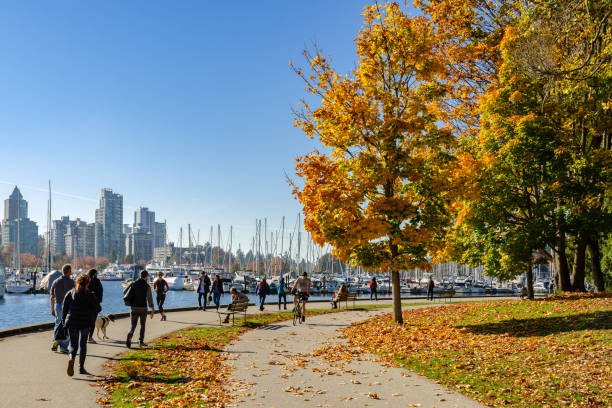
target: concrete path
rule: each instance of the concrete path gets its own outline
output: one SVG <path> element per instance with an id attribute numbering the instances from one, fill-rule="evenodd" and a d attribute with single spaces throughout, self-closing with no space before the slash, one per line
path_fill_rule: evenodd
<path id="1" fill-rule="evenodd" d="M 390 313 L 389 309 L 382 310 L 353 311 L 340 314 L 324 315 L 308 318 L 305 324 L 293 326 L 291 322 L 283 322 L 247 332 L 236 342 L 228 347 L 229 359 L 233 366 L 233 394 L 238 397 L 231 406 L 240 407 L 355 407 L 360 406 L 383 407 L 483 407 L 479 403 L 414 373 L 376 361 L 374 356 L 362 356 L 341 367 L 331 365 L 321 357 L 313 357 L 312 352 L 326 344 L 341 343 L 335 334 L 338 329 L 348 326 L 351 322 L 364 320 L 382 313 Z"/>
<path id="2" fill-rule="evenodd" d="M 99 407 L 96 401 L 100 389 L 94 383 L 104 375 L 104 363 L 115 359 L 118 354 L 126 351 L 124 341 L 129 328 L 129 319 L 124 318 L 112 323 L 106 333 L 111 339 L 94 344 L 89 344 L 86 367 L 93 376 L 82 376 L 77 373 L 71 378 L 66 375 L 67 355 L 50 352 L 52 332 L 46 331 L 9 337 L 0 340 L 0 407 L 28 408 L 77 406 L 82 407 Z M 344 325 L 350 313 L 350 320 L 366 319 L 370 314 L 363 312 L 347 312 L 341 321 L 338 315 L 309 319 L 308 323 L 296 329 L 285 324 L 281 324 L 247 333 L 242 341 L 233 346 L 248 351 L 256 351 L 256 357 L 251 353 L 245 353 L 243 358 L 259 358 L 266 364 L 258 363 L 259 368 L 271 369 L 274 373 L 280 366 L 268 366 L 269 352 L 281 353 L 285 350 L 298 350 L 311 351 L 318 346 L 318 342 L 333 335 L 334 330 Z M 160 315 L 156 314 L 153 320 L 147 318 L 146 342 L 176 330 L 197 325 L 218 326 L 219 321 L 216 313 L 210 309 L 206 311 L 168 312 L 168 321 L 159 322 Z M 286 397 L 293 402 L 307 403 L 282 390 L 278 383 L 275 388 L 266 385 L 266 389 L 273 392 L 274 398 L 266 399 L 264 406 L 281 405 L 278 401 Z M 341 381 L 351 383 L 343 378 L 333 376 L 334 382 L 325 378 L 325 387 L 319 386 L 322 377 L 316 377 L 312 385 L 331 392 L 336 389 L 340 392 L 345 387 L 339 387 Z M 355 398 L 364 399 L 360 392 L 366 392 L 365 387 L 354 387 Z M 289 338 L 291 346 L 271 347 L 274 338 L 278 338 L 280 344 L 286 344 Z M 368 400 L 367 403 L 382 403 L 390 399 L 383 390 L 381 401 Z M 377 381 L 371 373 L 373 366 L 358 369 L 369 373 L 372 383 Z M 328 308 L 329 302 L 308 305 L 309 307 Z M 353 393 L 353 385 L 348 385 L 343 394 Z M 254 370 L 243 378 L 252 382 Z M 309 337 L 290 334 L 290 332 L 309 333 Z M 268 305 L 265 312 L 278 310 L 275 306 Z M 338 406 L 339 401 L 328 398 L 332 406 Z M 264 336 L 267 340 L 255 342 L 251 339 Z M 263 390 L 260 386 L 255 392 L 258 398 Z M 371 304 L 375 302 L 361 301 L 356 305 Z M 235 360 L 235 364 L 242 364 L 245 359 Z M 259 313 L 256 307 L 250 307 L 254 313 Z M 391 301 L 378 301 L 379 306 Z M 304 376 L 302 385 L 308 385 Z M 446 394 L 442 391 L 440 399 Z M 408 395 L 407 391 L 398 392 Z M 326 398 L 315 398 L 322 401 Z M 370 380 L 362 380 L 367 384 Z M 414 380 L 406 380 L 406 384 Z M 443 407 L 438 401 L 437 406 Z M 476 298 L 469 300 L 483 300 Z M 255 402 L 249 399 L 248 403 Z"/>

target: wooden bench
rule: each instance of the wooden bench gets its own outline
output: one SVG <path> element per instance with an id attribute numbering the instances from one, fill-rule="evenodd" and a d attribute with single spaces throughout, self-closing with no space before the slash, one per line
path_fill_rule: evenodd
<path id="1" fill-rule="evenodd" d="M 435 300 L 436 299 L 452 299 L 453 295 L 455 294 L 455 290 L 453 289 L 448 289 L 440 291 L 436 294 L 434 294 L 434 302 Z"/>
<path id="2" fill-rule="evenodd" d="M 247 301 L 243 302 L 233 303 L 229 305 L 228 309 L 217 310 L 221 325 L 223 323 L 222 319 L 222 315 L 225 315 L 227 318 L 230 314 L 232 317 L 232 325 L 236 324 L 235 323 L 235 315 L 242 313 L 244 317 L 244 321 L 246 324 L 246 318 L 248 305 Z"/>
<path id="3" fill-rule="evenodd" d="M 337 303 L 344 302 L 345 302 L 345 308 L 348 308 L 348 302 L 351 301 L 353 302 L 353 308 L 355 308 L 355 301 L 357 297 L 357 293 L 352 293 L 348 292 L 350 293 L 344 293 L 339 295 L 337 299 Z"/>

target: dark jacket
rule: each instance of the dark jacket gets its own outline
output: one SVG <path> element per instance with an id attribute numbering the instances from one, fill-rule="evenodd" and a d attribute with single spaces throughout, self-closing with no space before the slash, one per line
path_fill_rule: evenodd
<path id="1" fill-rule="evenodd" d="M 146 280 L 141 278 L 137 280 L 132 284 L 133 290 L 132 310 L 147 310 L 147 304 L 152 309 L 154 308 L 153 304 L 153 300 L 150 286 Z"/>
<path id="2" fill-rule="evenodd" d="M 210 289 L 211 283 L 210 279 L 209 277 L 205 275 L 204 278 L 201 278 L 200 283 L 198 286 L 198 293 L 208 293 Z"/>
<path id="3" fill-rule="evenodd" d="M 265 296 L 269 294 L 270 290 L 270 288 L 267 282 L 263 282 L 263 281 L 258 284 L 256 292 L 259 296 Z"/>
<path id="4" fill-rule="evenodd" d="M 73 289 L 67 293 L 63 301 L 63 314 L 62 319 L 64 326 L 70 329 L 81 329 L 90 327 L 92 315 L 99 312 L 101 309 L 94 294 L 89 291 L 77 291 Z"/>
<path id="5" fill-rule="evenodd" d="M 434 287 L 435 285 L 433 281 L 431 280 L 429 281 L 428 282 L 428 287 L 427 285 L 428 292 L 433 292 Z"/>
<path id="6" fill-rule="evenodd" d="M 89 285 L 89 289 L 95 296 L 99 304 L 101 304 L 103 299 L 103 287 L 99 279 L 96 277 L 91 281 Z"/>
<path id="7" fill-rule="evenodd" d="M 220 280 L 216 281 L 213 281 L 212 284 L 212 293 L 217 294 L 224 294 L 223 286 L 223 282 Z"/>

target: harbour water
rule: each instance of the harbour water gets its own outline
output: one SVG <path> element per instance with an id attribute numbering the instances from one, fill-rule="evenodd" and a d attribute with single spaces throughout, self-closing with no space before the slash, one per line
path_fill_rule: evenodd
<path id="1" fill-rule="evenodd" d="M 49 296 L 44 294 L 28 295 L 7 294 L 0 301 L 0 329 L 31 324 L 50 322 L 54 320 L 50 313 L 50 305 Z M 104 292 L 102 308 L 102 314 L 128 312 L 129 308 L 124 305 L 123 298 L 123 290 L 120 281 L 102 281 Z M 167 295 L 164 307 L 168 308 L 197 306 L 197 293 L 192 291 L 170 291 Z M 312 296 L 313 300 L 331 299 L 331 295 Z M 221 304 L 227 304 L 231 296 L 225 293 L 221 300 Z M 248 294 L 249 298 L 256 304 L 259 300 L 256 294 Z M 265 301 L 277 301 L 277 295 L 269 295 Z M 287 295 L 288 302 L 292 302 L 292 296 Z M 275 310 L 271 304 L 265 309 Z M 365 298 L 370 295 L 361 295 Z"/>

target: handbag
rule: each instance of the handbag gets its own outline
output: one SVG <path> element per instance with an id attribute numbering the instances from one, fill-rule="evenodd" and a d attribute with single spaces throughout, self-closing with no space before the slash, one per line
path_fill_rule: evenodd
<path id="1" fill-rule="evenodd" d="M 208 302 L 212 302 L 212 297 L 210 294 L 208 297 Z"/>
<path id="2" fill-rule="evenodd" d="M 54 340 L 58 342 L 61 342 L 67 340 L 67 331 L 63 324 L 61 323 L 55 328 L 54 333 Z"/>

